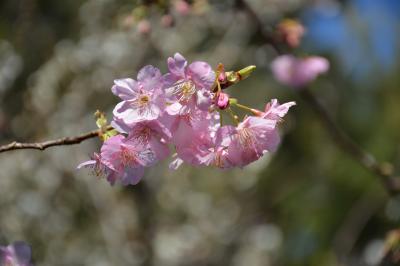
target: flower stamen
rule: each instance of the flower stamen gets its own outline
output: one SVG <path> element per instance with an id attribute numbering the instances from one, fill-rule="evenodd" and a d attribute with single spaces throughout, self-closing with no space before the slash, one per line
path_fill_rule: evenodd
<path id="1" fill-rule="evenodd" d="M 253 146 L 254 142 L 254 137 L 250 129 L 246 128 L 241 128 L 243 129 L 238 130 L 238 139 L 240 144 L 245 147 L 249 147 Z"/>

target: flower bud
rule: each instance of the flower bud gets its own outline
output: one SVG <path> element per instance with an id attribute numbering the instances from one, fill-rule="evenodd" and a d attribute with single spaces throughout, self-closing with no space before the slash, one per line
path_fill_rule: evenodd
<path id="1" fill-rule="evenodd" d="M 225 72 L 221 72 L 218 77 L 218 82 L 221 84 L 225 84 L 227 81 L 227 76 Z"/>
<path id="2" fill-rule="evenodd" d="M 151 31 L 151 25 L 149 21 L 145 19 L 143 19 L 137 24 L 137 28 L 138 32 L 144 35 L 146 35 L 150 33 Z"/>
<path id="3" fill-rule="evenodd" d="M 183 16 L 185 16 L 189 14 L 191 8 L 189 4 L 186 1 L 182 0 L 176 0 L 174 6 L 177 13 Z"/>
<path id="4" fill-rule="evenodd" d="M 167 28 L 171 27 L 174 23 L 174 21 L 173 17 L 169 14 L 166 14 L 162 16 L 161 21 L 161 25 L 166 28 Z"/>
<path id="5" fill-rule="evenodd" d="M 230 102 L 229 99 L 229 95 L 225 93 L 221 92 L 222 93 L 219 93 L 217 101 L 217 105 L 219 108 L 219 109 L 223 110 L 229 107 Z"/>
<path id="6" fill-rule="evenodd" d="M 278 36 L 280 40 L 281 41 L 286 43 L 289 47 L 294 48 L 298 47 L 300 45 L 301 39 L 305 32 L 305 29 L 303 25 L 299 22 L 295 20 L 289 19 L 284 19 L 283 21 L 278 24 L 277 29 Z"/>

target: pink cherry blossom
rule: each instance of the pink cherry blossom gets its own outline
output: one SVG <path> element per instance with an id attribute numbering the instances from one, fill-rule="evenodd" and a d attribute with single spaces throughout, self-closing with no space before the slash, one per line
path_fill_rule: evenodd
<path id="1" fill-rule="evenodd" d="M 173 168 L 176 168 L 175 164 L 178 160 L 196 166 L 213 166 L 224 169 L 233 167 L 234 165 L 229 161 L 227 151 L 232 138 L 232 131 L 235 127 L 228 126 L 218 127 L 217 131 L 210 134 L 202 134 L 197 131 L 193 131 L 191 136 L 192 136 L 191 142 L 183 146 L 176 146 L 176 149 L 178 157 L 173 163 Z"/>
<path id="2" fill-rule="evenodd" d="M 153 151 L 148 147 L 144 146 L 142 144 L 131 139 L 128 139 L 121 135 L 117 135 L 112 137 L 105 141 L 101 149 L 101 162 L 111 170 L 108 179 L 112 185 L 115 181 L 119 181 L 124 185 L 128 185 L 130 184 L 134 185 L 138 183 L 144 174 L 144 167 L 153 165 L 156 161 L 156 157 Z"/>
<path id="3" fill-rule="evenodd" d="M 296 105 L 296 103 L 294 102 L 288 102 L 280 105 L 277 99 L 273 99 L 268 103 L 266 104 L 264 112 L 260 114 L 263 118 L 280 121 L 287 113 L 292 106 Z"/>
<path id="4" fill-rule="evenodd" d="M 165 127 L 161 122 L 156 120 L 148 121 L 139 122 L 133 125 L 130 130 L 127 138 L 139 143 L 145 147 L 149 147 L 151 151 L 156 155 L 157 160 L 163 160 L 168 156 L 170 152 L 167 144 L 171 138 L 171 134 L 168 128 Z"/>
<path id="5" fill-rule="evenodd" d="M 211 134 L 219 121 L 217 121 L 215 113 L 211 113 L 199 110 L 195 110 L 195 111 L 189 114 L 178 115 L 174 116 L 174 119 L 171 126 L 171 130 L 172 136 L 171 141 L 175 146 L 179 147 L 183 147 L 187 146 L 192 142 L 195 135 L 202 137 Z"/>
<path id="6" fill-rule="evenodd" d="M 187 113 L 194 109 L 199 108 L 206 111 L 212 104 L 212 96 L 211 89 L 215 81 L 215 73 L 208 63 L 199 61 L 194 62 L 189 65 L 184 57 L 178 53 L 176 53 L 173 58 L 168 58 L 168 63 L 169 73 L 164 76 L 164 78 L 166 85 L 166 92 L 169 97 L 170 104 L 167 108 L 167 112 L 172 115 Z"/>
<path id="7" fill-rule="evenodd" d="M 228 149 L 233 139 L 236 132 L 236 129 L 232 126 L 225 125 L 217 129 L 216 134 L 212 136 L 211 141 L 209 146 L 204 150 L 199 158 L 200 164 L 207 166 L 214 166 L 223 169 L 231 168 L 236 166 L 229 158 Z"/>
<path id="8" fill-rule="evenodd" d="M 280 139 L 276 126 L 277 122 L 274 120 L 266 119 L 259 117 L 249 116 L 236 127 L 236 131 L 233 137 L 233 139 L 228 148 L 228 158 L 235 166 L 242 167 L 252 162 L 257 160 L 266 153 L 275 151 L 279 143 Z"/>
<path id="9" fill-rule="evenodd" d="M 120 97 L 123 101 L 116 105 L 113 112 L 115 117 L 121 120 L 125 123 L 129 124 L 146 120 L 153 120 L 158 118 L 161 114 L 164 107 L 165 97 L 162 90 L 162 85 L 163 87 L 161 72 L 152 66 L 146 66 L 139 71 L 138 80 L 129 79 L 115 80 L 115 84 L 112 88 L 112 92 L 116 95 Z"/>
<path id="10" fill-rule="evenodd" d="M 111 169 L 105 165 L 101 159 L 101 154 L 95 153 L 94 154 L 91 160 L 90 160 L 83 162 L 77 166 L 77 169 L 86 168 L 87 168 L 91 169 L 93 174 L 97 177 L 105 177 L 109 183 L 113 185 L 117 179 L 116 172 Z"/>
<path id="11" fill-rule="evenodd" d="M 119 134 L 109 138 L 103 143 L 99 154 L 94 153 L 92 160 L 81 163 L 77 168 L 91 168 L 96 176 L 105 176 L 112 185 L 117 182 L 126 185 L 136 185 L 144 175 L 144 169 L 169 156 L 171 148 L 175 150 L 170 168 L 175 170 L 184 163 L 194 166 L 209 166 L 224 169 L 235 167 L 242 167 L 258 159 L 266 153 L 275 151 L 280 141 L 278 126 L 294 102 L 280 104 L 275 98 L 266 105 L 264 112 L 237 103 L 237 99 L 231 102 L 228 94 L 220 91 L 213 92 L 216 81 L 216 74 L 208 63 L 199 61 L 189 64 L 183 56 L 176 52 L 173 58 L 168 58 L 168 73 L 163 76 L 157 68 L 151 66 L 147 66 L 141 69 L 136 80 L 130 78 L 115 80 L 111 91 L 123 100 L 114 109 L 111 125 Z M 250 112 L 252 116 L 245 116 L 244 120 L 240 122 L 235 114 L 231 115 L 236 126 L 230 125 L 222 125 L 221 115 L 231 104 Z M 222 64 L 217 67 L 220 81 L 226 82 L 227 76 Z M 314 62 L 310 57 L 312 65 L 316 68 L 318 62 Z M 304 63 L 309 69 L 313 68 Z M 255 70 L 253 65 L 250 70 Z"/>
<path id="12" fill-rule="evenodd" d="M 25 242 L 17 241 L 6 247 L 0 246 L 0 265 L 9 266 L 7 265 L 14 266 L 34 266 L 31 262 L 31 247 L 27 244 Z"/>
<path id="13" fill-rule="evenodd" d="M 217 130 L 220 128 L 219 119 L 219 114 L 215 112 L 210 113 L 198 110 L 193 114 L 176 116 L 173 124 L 171 128 L 173 133 L 171 141 L 174 145 L 178 156 L 170 166 L 175 169 L 181 165 L 181 160 L 189 164 L 197 166 L 206 164 L 201 159 L 208 154 L 210 149 L 215 147 L 214 142 Z"/>
<path id="14" fill-rule="evenodd" d="M 308 84 L 317 78 L 321 74 L 327 72 L 329 69 L 329 61 L 323 57 L 319 57 L 315 56 L 303 58 L 297 58 L 291 55 L 283 55 L 276 58 L 271 64 L 271 68 L 274 75 L 277 80 L 283 84 L 286 85 L 298 88 L 302 87 Z"/>
<path id="15" fill-rule="evenodd" d="M 92 169 L 94 175 L 99 177 L 102 176 L 107 176 L 111 173 L 111 169 L 110 169 L 105 165 L 103 164 L 101 159 L 101 155 L 97 153 L 94 153 L 91 159 L 92 160 L 90 160 L 83 162 L 77 166 L 77 169 L 85 168 L 89 168 Z"/>

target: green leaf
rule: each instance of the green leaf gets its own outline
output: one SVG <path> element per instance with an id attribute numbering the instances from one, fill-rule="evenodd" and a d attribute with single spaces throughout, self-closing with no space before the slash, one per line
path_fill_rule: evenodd
<path id="1" fill-rule="evenodd" d="M 107 125 L 107 119 L 104 113 L 98 110 L 95 113 L 96 120 L 96 124 L 99 129 L 104 130 L 106 129 Z"/>

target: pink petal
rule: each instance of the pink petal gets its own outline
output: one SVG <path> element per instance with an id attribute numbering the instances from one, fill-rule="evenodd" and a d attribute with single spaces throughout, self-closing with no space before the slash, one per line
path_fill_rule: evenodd
<path id="1" fill-rule="evenodd" d="M 124 100 L 128 100 L 134 98 L 138 93 L 138 85 L 136 81 L 132 79 L 128 78 L 124 79 L 120 79 L 114 80 L 114 85 L 111 90 L 112 90 L 113 94 L 119 97 Z"/>
<path id="2" fill-rule="evenodd" d="M 169 57 L 167 60 L 168 68 L 170 73 L 172 73 L 175 77 L 182 78 L 185 76 L 185 69 L 187 65 L 187 61 L 186 60 L 181 54 L 177 53 L 176 53 L 173 58 Z"/>
<path id="3" fill-rule="evenodd" d="M 197 61 L 190 64 L 187 69 L 187 73 L 186 73 L 189 78 L 193 80 L 197 87 L 202 88 L 204 88 L 208 90 L 212 87 L 215 81 L 215 73 L 212 69 L 212 68 L 208 63 L 200 61 Z"/>

